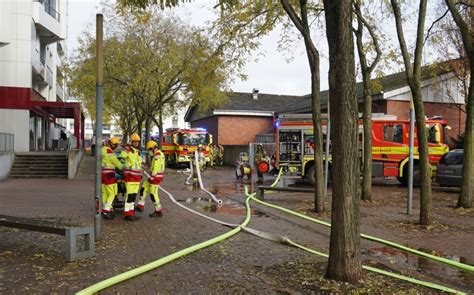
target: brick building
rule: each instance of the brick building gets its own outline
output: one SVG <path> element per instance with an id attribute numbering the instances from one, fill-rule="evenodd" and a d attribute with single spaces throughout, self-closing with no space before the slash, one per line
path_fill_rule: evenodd
<path id="1" fill-rule="evenodd" d="M 452 69 L 458 67 L 452 65 L 459 62 L 458 59 L 433 65 L 426 66 L 422 68 L 422 90 L 424 102 L 424 109 L 426 117 L 440 116 L 444 117 L 452 129 L 447 131 L 447 141 L 451 146 L 455 145 L 452 139 L 456 139 L 464 133 L 464 126 L 466 117 L 464 95 L 462 90 L 462 81 L 457 77 Z M 381 113 L 395 116 L 399 119 L 409 120 L 411 91 L 406 82 L 405 72 L 401 72 L 385 76 L 375 81 L 377 91 L 374 90 L 372 108 L 373 113 Z M 311 113 L 311 102 L 308 95 L 308 99 L 294 105 L 285 111 L 287 113 Z M 360 81 L 356 86 L 357 95 L 359 103 L 359 112 L 363 112 L 363 86 Z M 327 112 L 328 91 L 321 91 L 321 108 L 322 112 Z"/>
<path id="2" fill-rule="evenodd" d="M 304 96 L 296 96 L 265 94 L 260 94 L 256 89 L 251 93 L 243 93 L 235 92 L 230 95 L 228 103 L 219 108 L 209 110 L 201 113 L 197 107 L 190 107 L 187 111 L 185 117 L 185 121 L 190 123 L 190 127 L 199 127 L 207 129 L 213 136 L 214 143 L 220 144 L 224 146 L 226 151 L 225 162 L 230 164 L 234 162 L 239 152 L 248 150 L 248 144 L 255 141 L 256 134 L 273 133 L 273 119 L 276 113 L 281 112 L 289 108 L 294 104 L 299 104 L 308 99 Z"/>
<path id="3" fill-rule="evenodd" d="M 257 134 L 273 134 L 273 118 L 280 113 L 311 113 L 311 100 L 310 95 L 300 96 L 291 96 L 253 93 L 233 93 L 229 98 L 229 103 L 219 108 L 202 113 L 195 107 L 189 108 L 185 116 L 185 121 L 190 123 L 191 127 L 199 127 L 206 128 L 213 136 L 215 142 L 224 146 L 231 154 L 225 159 L 226 163 L 233 163 L 239 151 L 246 151 L 250 142 L 254 142 Z M 461 83 L 452 70 L 452 64 L 457 60 L 441 63 L 435 66 L 431 65 L 422 68 L 422 90 L 426 117 L 441 116 L 447 120 L 452 129 L 447 132 L 447 142 L 453 144 L 450 139 L 455 139 L 464 132 L 465 113 L 464 108 L 464 96 L 461 90 Z M 406 81 L 404 71 L 375 80 L 378 91 L 374 91 L 372 108 L 374 113 L 382 113 L 395 116 L 399 119 L 409 119 L 411 93 Z M 360 113 L 363 109 L 363 86 L 360 81 L 356 86 Z M 323 113 L 327 111 L 328 91 L 321 91 L 321 109 Z"/>

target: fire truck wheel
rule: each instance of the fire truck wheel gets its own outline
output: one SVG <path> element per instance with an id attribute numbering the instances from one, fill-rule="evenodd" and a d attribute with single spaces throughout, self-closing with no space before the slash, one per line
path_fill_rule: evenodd
<path id="1" fill-rule="evenodd" d="M 313 166 L 309 168 L 306 177 L 307 181 L 312 185 L 315 185 L 316 180 L 315 182 L 314 171 L 314 166 Z M 331 183 L 331 171 L 329 166 L 328 173 L 328 183 Z M 324 172 L 323 170 L 323 174 L 324 176 Z M 324 179 L 323 180 L 324 182 Z"/>
<path id="2" fill-rule="evenodd" d="M 421 182 L 420 175 L 420 170 L 419 165 L 415 164 L 413 168 L 413 186 L 418 187 L 419 187 Z"/>
<path id="3" fill-rule="evenodd" d="M 418 164 L 414 164 L 413 171 L 413 186 L 415 187 L 419 187 L 420 185 L 420 169 Z M 402 186 L 407 187 L 408 185 L 408 176 L 409 174 L 408 169 L 408 165 L 404 166 L 403 177 L 397 177 L 398 181 L 400 182 Z"/>
<path id="4" fill-rule="evenodd" d="M 314 168 L 314 166 L 313 166 L 309 168 L 307 173 L 306 177 L 308 181 L 311 185 L 315 185 Z"/>

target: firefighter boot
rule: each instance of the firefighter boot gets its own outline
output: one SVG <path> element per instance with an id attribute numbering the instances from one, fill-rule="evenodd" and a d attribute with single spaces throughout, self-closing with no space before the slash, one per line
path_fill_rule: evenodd
<path id="1" fill-rule="evenodd" d="M 139 205 L 135 206 L 135 211 L 142 212 L 144 211 L 144 205 L 138 204 Z"/>
<path id="2" fill-rule="evenodd" d="M 139 219 L 140 218 L 134 215 L 129 215 L 131 216 L 125 216 L 124 219 L 126 221 L 132 221 L 132 222 Z"/>
<path id="3" fill-rule="evenodd" d="M 157 210 L 153 213 L 149 214 L 149 217 L 155 218 L 158 217 L 162 217 L 163 215 L 163 211 L 164 210 L 160 209 L 158 210 Z"/>
<path id="4" fill-rule="evenodd" d="M 102 212 L 101 214 L 103 219 L 109 220 L 114 219 L 115 215 L 111 212 Z"/>

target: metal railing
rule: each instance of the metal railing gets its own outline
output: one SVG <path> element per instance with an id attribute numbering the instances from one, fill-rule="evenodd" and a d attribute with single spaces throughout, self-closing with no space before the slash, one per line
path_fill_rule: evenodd
<path id="1" fill-rule="evenodd" d="M 59 23 L 60 19 L 60 13 L 54 9 L 56 8 L 52 6 L 50 2 L 51 1 L 45 0 L 37 0 L 38 3 L 39 1 L 42 5 L 43 4 L 46 14 L 47 13 L 57 20 Z"/>
<path id="2" fill-rule="evenodd" d="M 9 152 L 14 151 L 14 134 L 4 133 L 0 133 L 0 152 Z"/>

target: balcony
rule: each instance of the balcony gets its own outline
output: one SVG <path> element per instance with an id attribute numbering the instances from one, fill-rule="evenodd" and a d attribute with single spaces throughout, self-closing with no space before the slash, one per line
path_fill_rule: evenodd
<path id="1" fill-rule="evenodd" d="M 65 38 L 65 33 L 64 35 L 61 29 L 60 18 L 61 18 L 60 14 L 50 5 L 48 1 L 40 0 L 35 0 L 33 4 L 33 19 L 35 23 L 42 43 L 46 43 L 47 44 L 55 42 Z"/>
<path id="2" fill-rule="evenodd" d="M 37 48 L 33 48 L 32 53 L 32 71 L 33 77 L 32 75 L 33 81 L 41 82 L 39 83 L 44 82 L 45 76 L 45 62 L 43 56 L 42 58 L 39 51 Z"/>
<path id="3" fill-rule="evenodd" d="M 46 65 L 45 72 L 45 79 L 47 83 L 49 86 L 53 87 L 53 73 L 49 65 Z"/>
<path id="4" fill-rule="evenodd" d="M 64 95 L 64 90 L 62 86 L 58 83 L 56 83 L 56 91 L 57 101 L 61 101 L 61 102 L 65 100 Z"/>

